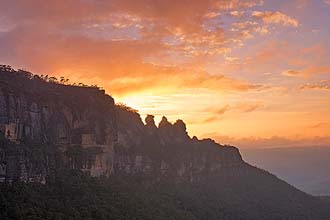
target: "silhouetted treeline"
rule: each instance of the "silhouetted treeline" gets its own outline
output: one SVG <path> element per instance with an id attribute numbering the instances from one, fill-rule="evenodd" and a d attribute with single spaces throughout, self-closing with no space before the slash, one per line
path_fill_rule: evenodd
<path id="1" fill-rule="evenodd" d="M 10 66 L 8 65 L 0 65 L 0 71 L 1 75 L 0 79 L 15 80 L 20 80 L 18 81 L 26 80 L 30 80 L 36 82 L 42 82 L 61 85 L 72 86 L 76 87 L 93 88 L 99 89 L 101 90 L 102 88 L 96 85 L 87 85 L 83 83 L 71 83 L 69 79 L 62 77 L 57 78 L 53 76 L 46 75 L 42 75 L 34 74 L 28 71 L 22 69 L 18 69 L 16 70 Z"/>

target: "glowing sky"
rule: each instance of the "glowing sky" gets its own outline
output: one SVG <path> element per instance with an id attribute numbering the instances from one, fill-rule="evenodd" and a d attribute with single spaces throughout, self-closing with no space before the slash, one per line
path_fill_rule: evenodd
<path id="1" fill-rule="evenodd" d="M 233 142 L 257 140 L 263 143 L 296 143 L 329 144 L 330 136 L 330 0 L 324 0 L 139 0 L 0 0 L 0 62 L 39 73 L 67 77 L 73 82 L 79 81 L 88 84 L 97 84 L 101 86 L 119 102 L 123 102 L 134 108 L 138 109 L 142 116 L 148 113 L 154 114 L 158 121 L 164 114 L 173 121 L 179 118 L 187 122 L 190 135 L 210 136 L 223 141 Z"/>

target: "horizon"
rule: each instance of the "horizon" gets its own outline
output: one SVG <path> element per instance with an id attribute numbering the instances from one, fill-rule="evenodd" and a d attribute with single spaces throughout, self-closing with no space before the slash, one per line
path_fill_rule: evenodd
<path id="1" fill-rule="evenodd" d="M 157 125 L 164 114 L 171 122 L 181 118 L 186 122 L 189 135 L 201 138 L 210 137 L 221 143 L 237 145 L 244 148 L 250 145 L 263 147 L 318 146 L 330 146 L 330 51 L 329 28 L 326 24 L 330 17 L 330 2 L 326 0 L 313 1 L 301 0 L 286 1 L 262 0 L 236 1 L 190 1 L 189 5 L 184 2 L 140 1 L 136 3 L 132 1 L 106 3 L 90 1 L 71 1 L 67 3 L 60 1 L 50 1 L 46 4 L 38 0 L 30 2 L 22 0 L 20 5 L 10 2 L 0 2 L 0 48 L 0 62 L 36 73 L 68 78 L 73 82 L 99 85 L 118 102 L 122 102 L 139 111 L 142 119 L 148 114 L 153 114 Z"/>

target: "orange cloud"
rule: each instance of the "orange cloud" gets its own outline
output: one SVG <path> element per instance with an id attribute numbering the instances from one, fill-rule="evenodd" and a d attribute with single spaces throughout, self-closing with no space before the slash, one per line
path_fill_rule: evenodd
<path id="1" fill-rule="evenodd" d="M 218 119 L 220 118 L 216 116 L 213 116 L 209 117 L 205 119 L 202 121 L 200 122 L 204 124 L 205 123 L 210 123 L 216 121 L 220 120 Z"/>
<path id="2" fill-rule="evenodd" d="M 330 66 L 309 66 L 311 67 L 307 67 L 301 70 L 287 70 L 283 72 L 282 71 L 282 75 L 293 77 L 304 77 L 313 75 L 318 74 L 330 74 Z"/>
<path id="3" fill-rule="evenodd" d="M 203 112 L 208 112 L 212 113 L 215 117 L 224 115 L 226 112 L 235 111 L 241 113 L 248 113 L 256 110 L 264 106 L 260 103 L 238 103 L 236 104 L 230 105 L 226 105 L 220 108 L 208 108 L 203 110 Z"/>
<path id="4" fill-rule="evenodd" d="M 160 88 L 163 90 L 171 91 L 181 89 L 205 89 L 210 90 L 214 92 L 226 92 L 226 93 L 235 91 L 239 92 L 256 91 L 266 89 L 263 85 L 253 84 L 244 81 L 232 79 L 224 76 L 223 75 L 215 76 L 210 75 L 205 72 L 195 72 L 195 73 L 180 68 L 174 67 L 167 67 L 169 68 L 159 67 L 155 66 L 155 69 L 147 74 L 144 72 L 140 77 L 136 78 L 127 78 L 126 80 L 121 78 L 118 80 L 112 80 L 108 85 L 109 91 L 113 92 L 114 94 L 121 95 L 127 94 L 132 92 L 134 93 L 145 90 L 149 91 L 148 90 Z"/>
<path id="5" fill-rule="evenodd" d="M 327 51 L 327 46 L 321 43 L 314 44 L 304 47 L 282 40 L 272 40 L 255 44 L 245 56 L 234 60 L 230 60 L 226 59 L 226 63 L 222 65 L 223 71 L 233 73 L 240 71 L 252 72 L 261 74 L 268 73 L 272 70 L 271 72 L 276 74 L 280 73 L 285 76 L 306 78 L 318 74 L 325 74 L 329 73 L 327 64 L 330 57 L 329 49 Z"/>
<path id="6" fill-rule="evenodd" d="M 289 26 L 298 27 L 299 25 L 299 21 L 281 12 L 276 12 L 268 11 L 262 12 L 258 11 L 254 11 L 252 14 L 252 16 L 263 20 L 265 23 L 272 24 L 281 24 L 285 26 Z"/>
<path id="7" fill-rule="evenodd" d="M 221 0 L 216 3 L 216 7 L 220 9 L 230 9 L 245 8 L 249 8 L 257 6 L 260 6 L 264 4 L 264 0 L 247 0 L 243 1 L 239 0 Z"/>
<path id="8" fill-rule="evenodd" d="M 246 13 L 243 11 L 231 11 L 230 14 L 231 15 L 235 17 L 241 17 Z"/>
<path id="9" fill-rule="evenodd" d="M 26 0 L 13 1 L 0 2 L 0 12 L 6 20 L 16 26 L 38 29 L 51 34 L 55 33 L 63 35 L 58 37 L 65 37 L 71 34 L 88 36 L 89 37 L 121 40 L 129 38 L 130 40 L 157 41 L 168 46 L 168 49 L 180 52 L 185 55 L 192 56 L 217 55 L 225 53 L 228 49 L 230 43 L 237 42 L 242 38 L 246 38 L 248 30 L 242 31 L 238 33 L 229 33 L 220 26 L 211 30 L 206 30 L 206 24 L 210 18 L 214 18 L 224 11 L 231 10 L 238 12 L 243 9 L 262 5 L 264 1 L 260 0 L 249 0 L 245 1 L 237 0 L 210 0 L 202 1 L 198 0 L 186 1 L 179 1 L 171 0 L 169 1 L 157 0 L 151 2 L 146 0 L 133 0 L 93 1 L 87 1 L 71 0 L 67 1 L 61 0 L 57 1 L 53 0 L 46 2 L 39 0 L 28 1 Z M 168 42 L 163 42 L 165 37 Z M 231 37 L 227 39 L 226 35 Z M 262 33 L 266 32 L 262 29 Z"/>
<path id="10" fill-rule="evenodd" d="M 300 71 L 289 69 L 291 70 L 287 70 L 283 72 L 282 71 L 282 75 L 289 76 L 298 76 L 302 75 Z"/>
<path id="11" fill-rule="evenodd" d="M 229 110 L 229 106 L 227 105 L 225 106 L 224 107 L 217 110 L 216 111 L 215 113 L 218 114 L 222 115 L 223 114 L 227 111 Z"/>
<path id="12" fill-rule="evenodd" d="M 299 138 L 290 138 L 278 136 L 274 136 L 267 138 L 259 138 L 253 137 L 241 138 L 237 138 L 225 136 L 214 134 L 209 134 L 209 136 L 213 136 L 219 143 L 226 144 L 233 144 L 241 148 L 253 148 L 257 149 L 258 148 L 262 149 L 271 148 L 276 148 L 299 147 L 328 147 L 330 143 L 330 136 L 325 137 L 321 137 Z"/>
<path id="13" fill-rule="evenodd" d="M 263 104 L 259 103 L 241 103 L 242 104 L 238 104 L 236 107 L 239 111 L 247 113 L 252 112 L 263 107 Z"/>
<path id="14" fill-rule="evenodd" d="M 207 116 L 200 119 L 191 119 L 187 121 L 191 124 L 199 124 L 197 125 L 203 124 L 207 124 L 216 123 L 220 121 L 222 121 L 226 119 L 226 114 L 228 114 L 228 117 L 236 117 L 241 114 L 245 114 L 250 113 L 264 106 L 260 103 L 238 103 L 230 105 L 228 104 L 221 107 L 211 107 L 204 109 L 199 110 L 196 114 L 203 115 Z"/>
<path id="15" fill-rule="evenodd" d="M 261 85 L 252 84 L 243 80 L 238 80 L 220 75 L 212 75 L 197 68 L 188 68 L 184 65 L 167 65 L 166 60 L 172 56 L 176 56 L 183 60 L 195 57 L 202 57 L 222 55 L 228 52 L 233 39 L 244 39 L 248 30 L 241 29 L 238 33 L 231 33 L 229 38 L 226 30 L 220 26 L 211 30 L 205 29 L 205 24 L 217 14 L 227 10 L 239 10 L 250 7 L 261 5 L 264 1 L 256 0 L 241 1 L 237 0 L 178 1 L 172 0 L 168 1 L 156 0 L 151 2 L 146 0 L 115 0 L 110 2 L 104 1 L 100 2 L 72 0 L 46 1 L 36 0 L 32 1 L 20 0 L 15 2 L 5 1 L 0 1 L 0 13 L 12 27 L 0 35 L 0 61 L 19 67 L 26 68 L 38 72 L 52 74 L 62 74 L 68 77 L 85 82 L 103 84 L 111 92 L 115 94 L 122 94 L 159 87 L 186 88 L 193 88 L 200 87 L 214 90 L 245 91 L 262 89 Z M 156 63 L 148 61 L 151 56 Z"/>
<path id="16" fill-rule="evenodd" d="M 254 111 L 264 106 L 260 103 L 237 103 L 239 104 L 231 105 L 225 105 L 224 107 L 220 108 L 205 109 L 207 110 L 205 111 L 210 111 L 215 114 L 218 115 L 222 115 L 227 112 L 230 111 L 237 111 L 242 113 L 246 113 Z"/>
<path id="17" fill-rule="evenodd" d="M 146 42 L 131 40 L 119 41 L 92 40 L 85 37 L 71 37 L 63 38 L 36 32 L 32 34 L 23 30 L 15 30 L 18 32 L 10 33 L 2 40 L 5 51 L 11 51 L 11 53 L 1 54 L 3 58 L 9 59 L 14 59 L 18 64 L 23 63 L 29 63 L 28 69 L 33 69 L 37 66 L 37 72 L 60 72 L 64 74 L 80 74 L 79 78 L 89 84 L 94 78 L 98 80 L 94 83 L 102 84 L 110 93 L 123 95 L 122 94 L 160 87 L 171 89 L 182 88 L 204 88 L 216 91 L 245 91 L 263 89 L 262 85 L 251 84 L 245 81 L 232 79 L 221 75 L 211 75 L 205 72 L 198 71 L 176 66 L 166 66 L 150 64 L 143 61 L 143 57 L 160 54 L 163 46 L 157 42 Z M 34 41 L 38 41 L 38 47 L 34 48 L 28 47 L 35 44 Z M 19 38 L 24 35 L 24 39 Z M 33 53 L 33 57 L 28 55 Z M 84 72 L 79 72 L 81 68 Z"/>
<path id="18" fill-rule="evenodd" d="M 315 83 L 311 83 L 300 86 L 300 89 L 303 90 L 311 90 L 309 89 L 316 90 L 330 90 L 330 80 L 322 80 L 322 81 Z"/>
<path id="19" fill-rule="evenodd" d="M 330 128 L 330 122 L 321 122 L 314 124 L 309 127 L 313 128 L 328 128 L 326 129 Z"/>

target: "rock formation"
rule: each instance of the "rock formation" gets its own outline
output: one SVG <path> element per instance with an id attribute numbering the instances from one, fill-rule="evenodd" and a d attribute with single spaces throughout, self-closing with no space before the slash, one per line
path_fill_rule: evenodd
<path id="1" fill-rule="evenodd" d="M 119 138 L 115 146 L 115 172 L 124 172 L 152 174 L 163 176 L 170 176 L 178 179 L 193 180 L 211 171 L 216 172 L 221 172 L 222 168 L 229 166 L 233 167 L 242 165 L 243 162 L 237 148 L 229 146 L 222 146 L 209 139 L 203 140 L 199 140 L 195 137 L 191 139 L 188 135 L 186 130 L 186 126 L 182 120 L 178 120 L 173 124 L 167 121 L 166 117 L 163 118 L 158 127 L 156 127 L 153 116 L 149 115 L 145 118 L 146 125 L 143 124 L 137 113 L 126 111 L 117 106 L 118 116 L 117 120 L 118 126 L 118 137 L 126 137 L 124 138 Z M 131 123 L 127 123 L 130 119 Z"/>
<path id="2" fill-rule="evenodd" d="M 114 99 L 98 88 L 64 85 L 52 82 L 46 82 L 38 77 L 20 71 L 6 70 L 2 68 L 0 78 L 0 130 L 2 139 L 0 149 L 0 181 L 11 181 L 15 180 L 43 182 L 60 168 L 79 169 L 94 176 L 107 176 L 122 173 L 155 175 L 160 178 L 170 176 L 175 179 L 192 181 L 210 172 L 221 172 L 222 168 L 228 166 L 240 166 L 243 162 L 237 148 L 220 145 L 211 140 L 198 140 L 195 136 L 192 140 L 188 135 L 185 124 L 181 119 L 172 124 L 164 117 L 157 128 L 152 115 L 147 116 L 144 124 L 136 111 L 121 105 L 115 105 Z"/>
<path id="3" fill-rule="evenodd" d="M 114 99 L 97 87 L 66 85 L 22 71 L 0 66 L 0 205 L 0 219 L 82 219 L 212 219 L 244 219 L 257 220 L 261 219 L 278 220 L 291 219 L 308 220 L 312 219 L 329 220 L 329 202 L 322 199 L 305 194 L 265 171 L 249 165 L 243 161 L 237 148 L 230 146 L 222 146 L 209 139 L 200 140 L 196 137 L 190 138 L 187 133 L 185 123 L 181 120 L 171 123 L 164 116 L 157 127 L 152 115 L 147 116 L 144 124 L 137 111 L 123 105 L 115 104 Z M 38 184 L 20 184 L 15 181 L 46 183 L 42 185 Z M 91 178 L 90 175 L 97 177 L 112 177 L 110 178 Z"/>
<path id="4" fill-rule="evenodd" d="M 48 168 L 45 164 L 44 158 L 38 158 L 33 163 L 31 158 L 27 156 L 27 152 L 33 149 L 41 150 L 45 157 L 47 157 L 46 146 L 54 148 L 53 152 L 62 152 L 62 156 L 66 165 L 71 168 L 77 168 L 88 171 L 94 176 L 103 175 L 109 175 L 112 171 L 113 146 L 117 139 L 115 117 L 115 111 L 114 100 L 102 91 L 90 88 L 68 87 L 61 85 L 53 85 L 42 82 L 31 82 L 26 85 L 19 85 L 20 81 L 9 80 L 6 76 L 1 75 L 0 95 L 1 111 L 1 132 L 6 141 L 2 145 L 2 152 L 3 156 L 1 162 L 2 170 L 6 172 L 1 172 L 2 179 L 9 180 L 17 178 L 26 181 L 32 181 L 46 178 Z M 77 158 L 75 154 L 81 154 L 81 158 Z"/>

